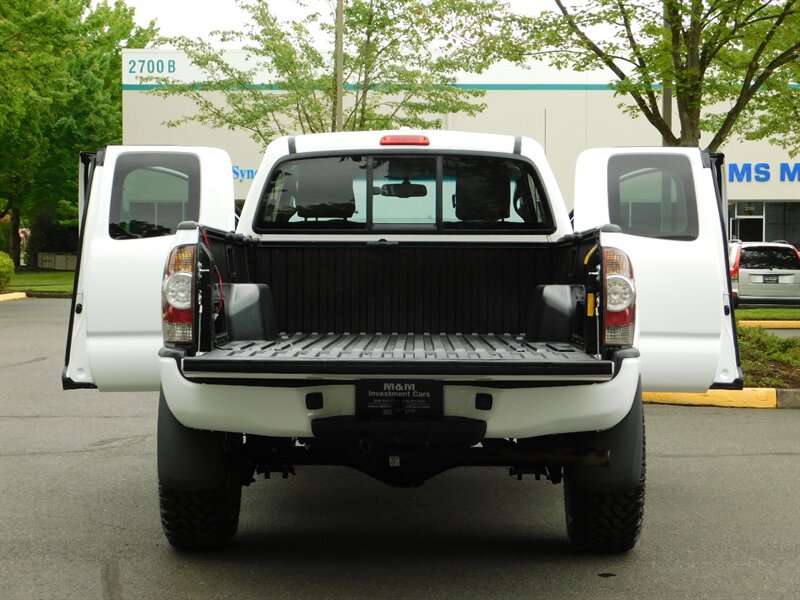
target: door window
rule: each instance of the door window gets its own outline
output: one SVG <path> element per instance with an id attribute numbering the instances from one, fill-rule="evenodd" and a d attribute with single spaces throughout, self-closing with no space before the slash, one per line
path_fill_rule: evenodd
<path id="1" fill-rule="evenodd" d="M 611 222 L 621 227 L 624 233 L 647 237 L 682 240 L 696 239 L 698 233 L 696 201 L 690 161 L 683 155 L 617 155 L 610 158 L 608 167 L 609 211 Z"/>
<path id="2" fill-rule="evenodd" d="M 120 154 L 116 163 L 112 190 L 109 233 L 112 238 L 121 240 L 165 236 L 175 232 L 178 224 L 183 221 L 199 219 L 200 169 L 199 160 L 196 156 L 188 154 L 144 153 Z"/>

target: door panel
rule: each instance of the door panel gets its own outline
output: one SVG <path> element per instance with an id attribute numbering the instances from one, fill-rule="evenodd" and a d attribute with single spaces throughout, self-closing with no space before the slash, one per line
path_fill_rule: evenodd
<path id="1" fill-rule="evenodd" d="M 731 305 L 726 262 L 726 243 L 719 213 L 718 196 L 710 163 L 699 149 L 679 148 L 590 149 L 581 154 L 576 170 L 575 229 L 579 231 L 610 223 L 620 226 L 621 233 L 601 233 L 601 244 L 616 247 L 628 253 L 633 264 L 637 296 L 637 346 L 641 353 L 643 389 L 653 391 L 704 391 L 713 385 L 733 387 L 741 386 L 731 315 Z"/>
<path id="2" fill-rule="evenodd" d="M 88 190 L 81 244 L 63 381 L 64 388 L 96 387 L 102 390 L 158 390 L 160 383 L 157 353 L 161 345 L 161 286 L 164 264 L 178 224 L 183 221 L 198 221 L 217 230 L 232 231 L 234 220 L 233 182 L 230 158 L 222 150 L 207 148 L 151 147 L 109 147 L 93 166 L 87 165 L 92 179 L 86 178 Z"/>

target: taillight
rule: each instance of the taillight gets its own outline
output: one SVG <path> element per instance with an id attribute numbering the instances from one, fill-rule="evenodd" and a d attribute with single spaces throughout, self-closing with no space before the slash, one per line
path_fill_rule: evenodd
<path id="1" fill-rule="evenodd" d="M 179 343 L 193 343 L 194 300 L 195 296 L 194 285 L 195 245 L 183 245 L 173 249 L 166 264 L 162 286 L 162 329 L 164 342 Z"/>
<path id="2" fill-rule="evenodd" d="M 739 279 L 739 273 L 741 253 L 741 248 L 740 246 L 735 249 L 735 257 L 732 264 L 730 268 L 730 275 L 731 283 L 738 283 Z"/>
<path id="3" fill-rule="evenodd" d="M 604 315 L 605 328 L 604 333 L 604 344 L 614 346 L 633 346 L 635 326 L 635 302 L 636 296 L 632 266 L 628 257 L 623 251 L 613 248 L 603 248 L 604 296 L 605 300 Z"/>

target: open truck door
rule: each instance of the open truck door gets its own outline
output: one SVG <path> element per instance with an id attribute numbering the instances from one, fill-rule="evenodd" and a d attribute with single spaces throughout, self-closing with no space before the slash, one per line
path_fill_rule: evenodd
<path id="1" fill-rule="evenodd" d="M 184 221 L 197 221 L 226 232 L 234 228 L 234 202 L 231 160 L 225 151 L 213 148 L 143 147 L 109 147 L 96 153 L 82 153 L 80 164 L 80 242 L 62 382 L 64 389 L 95 388 L 106 391 L 158 390 L 160 383 L 158 351 L 162 344 L 160 292 L 164 266 L 178 224 Z"/>
<path id="2" fill-rule="evenodd" d="M 619 248 L 631 257 L 636 283 L 638 339 L 635 343 L 641 353 L 643 389 L 647 391 L 705 391 L 711 387 L 740 389 L 742 384 L 727 260 L 727 242 L 722 211 L 725 203 L 719 183 L 719 158 L 695 148 L 603 148 L 584 151 L 577 161 L 574 206 L 576 232 L 610 224 L 602 234 L 602 244 Z"/>

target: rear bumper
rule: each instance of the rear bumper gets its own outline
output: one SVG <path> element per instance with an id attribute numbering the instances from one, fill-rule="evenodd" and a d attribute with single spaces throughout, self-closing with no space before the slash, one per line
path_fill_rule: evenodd
<path id="1" fill-rule="evenodd" d="M 613 379 L 604 382 L 567 385 L 548 385 L 542 381 L 535 387 L 501 388 L 470 383 L 453 382 L 444 385 L 444 416 L 486 421 L 486 438 L 521 438 L 552 434 L 604 430 L 618 424 L 629 411 L 636 392 L 640 371 L 639 357 L 633 357 L 622 360 Z M 261 382 L 248 385 L 239 379 L 235 384 L 194 382 L 184 378 L 174 357 L 160 357 L 162 387 L 168 406 L 177 419 L 187 427 L 217 431 L 226 431 L 278 437 L 313 437 L 313 422 L 318 419 L 355 416 L 355 382 L 344 380 L 340 383 L 327 382 L 321 385 L 271 386 Z M 311 393 L 322 393 L 323 407 L 317 410 L 308 409 L 305 396 Z M 493 400 L 491 410 L 482 410 L 476 407 L 476 394 L 490 394 Z"/>
<path id="2" fill-rule="evenodd" d="M 755 295 L 742 295 L 738 294 L 736 299 L 737 305 L 752 304 L 793 305 L 800 305 L 800 296 L 777 296 Z"/>
<path id="3" fill-rule="evenodd" d="M 740 282 L 736 290 L 736 295 L 740 304 L 764 304 L 768 303 L 773 304 L 800 304 L 800 284 L 767 284 L 749 283 L 743 284 Z"/>

